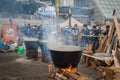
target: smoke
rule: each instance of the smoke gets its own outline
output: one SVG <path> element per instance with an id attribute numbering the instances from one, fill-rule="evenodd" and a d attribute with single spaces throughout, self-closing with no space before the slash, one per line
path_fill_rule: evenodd
<path id="1" fill-rule="evenodd" d="M 51 32 L 51 33 L 48 38 L 48 45 L 47 45 L 50 50 L 51 48 L 54 49 L 57 47 L 63 47 L 64 45 L 61 40 L 61 38 L 57 38 L 56 32 Z"/>

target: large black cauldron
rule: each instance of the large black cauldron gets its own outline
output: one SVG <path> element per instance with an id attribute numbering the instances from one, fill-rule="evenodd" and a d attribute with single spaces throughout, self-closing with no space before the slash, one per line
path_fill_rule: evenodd
<path id="1" fill-rule="evenodd" d="M 71 48 L 71 50 L 68 49 L 68 50 L 64 50 L 63 48 L 62 50 L 58 50 L 58 49 L 49 49 L 50 51 L 53 63 L 55 66 L 59 68 L 67 68 L 69 65 L 72 65 L 73 68 L 75 68 L 78 64 L 80 60 L 80 58 L 82 53 L 82 50 L 81 49 L 73 49 L 73 47 Z M 72 50 L 73 49 L 73 50 Z"/>

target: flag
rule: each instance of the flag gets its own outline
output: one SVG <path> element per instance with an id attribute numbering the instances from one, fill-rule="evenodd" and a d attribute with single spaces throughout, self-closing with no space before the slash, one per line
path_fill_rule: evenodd
<path id="1" fill-rule="evenodd" d="M 55 0 L 54 4 L 56 11 L 58 8 L 59 2 L 57 1 L 59 0 Z"/>

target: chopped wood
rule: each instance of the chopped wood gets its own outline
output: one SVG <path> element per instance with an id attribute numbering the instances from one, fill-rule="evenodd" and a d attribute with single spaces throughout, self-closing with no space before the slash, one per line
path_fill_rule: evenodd
<path id="1" fill-rule="evenodd" d="M 73 80 L 85 80 L 85 77 L 72 73 L 68 71 L 65 71 L 64 73 L 64 77 L 65 76 L 72 79 Z"/>
<path id="2" fill-rule="evenodd" d="M 99 46 L 96 51 L 96 53 L 103 52 L 104 47 L 102 46 L 104 46 L 107 39 L 107 36 L 104 36 L 105 37 L 100 37 Z M 102 36 L 104 35 L 100 35 Z"/>
<path id="3" fill-rule="evenodd" d="M 52 72 L 46 75 L 48 76 L 46 77 L 53 78 L 55 77 L 55 74 L 56 73 Z"/>
<path id="4" fill-rule="evenodd" d="M 67 80 L 67 77 L 63 76 L 62 74 L 56 73 L 56 76 L 62 80 Z"/>
<path id="5" fill-rule="evenodd" d="M 111 24 L 110 27 L 107 40 L 106 45 L 103 52 L 105 53 L 109 53 L 111 41 L 113 36 L 114 28 L 113 24 Z"/>
<path id="6" fill-rule="evenodd" d="M 90 51 L 91 53 L 93 45 L 94 44 L 89 43 L 86 45 L 86 51 Z"/>
<path id="7" fill-rule="evenodd" d="M 105 70 L 105 80 L 120 80 L 120 67 L 107 67 L 103 70 Z"/>
<path id="8" fill-rule="evenodd" d="M 105 80 L 113 80 L 113 71 L 109 69 L 105 69 Z"/>
<path id="9" fill-rule="evenodd" d="M 115 45 L 115 50 L 112 50 L 113 59 L 114 61 L 115 67 L 120 67 L 120 63 L 117 57 L 117 39 Z"/>
<path id="10" fill-rule="evenodd" d="M 83 53 L 91 55 L 93 52 L 94 51 L 90 51 L 84 50 Z"/>
<path id="11" fill-rule="evenodd" d="M 113 79 L 119 80 L 120 78 L 120 74 L 115 74 L 114 76 L 113 74 Z"/>
<path id="12" fill-rule="evenodd" d="M 53 70 L 53 66 L 54 65 L 50 64 L 48 66 L 48 71 L 50 74 Z"/>
<path id="13" fill-rule="evenodd" d="M 116 55 L 116 50 L 112 50 L 113 59 L 115 64 L 115 67 L 120 67 L 120 64 L 118 59 Z"/>
<path id="14" fill-rule="evenodd" d="M 83 53 L 83 55 L 89 57 L 100 60 L 113 60 L 113 58 L 111 57 L 107 57 L 109 56 L 105 57 L 107 56 L 94 56 L 98 54 L 99 55 L 101 53 L 96 53 L 93 55 L 91 55 Z M 104 54 L 104 53 L 103 52 L 103 54 Z"/>
<path id="15" fill-rule="evenodd" d="M 119 36 L 120 31 L 120 27 L 116 13 L 114 13 L 113 17 L 115 25 L 116 31 L 119 41 L 120 43 L 120 34 Z"/>

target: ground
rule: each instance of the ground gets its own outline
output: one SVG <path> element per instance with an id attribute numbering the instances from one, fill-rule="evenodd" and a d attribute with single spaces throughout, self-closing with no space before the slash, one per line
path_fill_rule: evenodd
<path id="1" fill-rule="evenodd" d="M 48 63 L 45 63 L 41 62 L 41 59 L 40 56 L 38 60 L 34 60 L 28 59 L 26 58 L 25 54 L 21 55 L 16 54 L 18 53 L 12 52 L 8 52 L 10 53 L 0 53 L 0 80 L 52 80 L 54 79 L 50 78 L 47 77 L 48 73 Z M 98 72 L 97 71 L 86 66 L 81 64 L 79 64 L 78 69 L 81 74 L 82 75 L 88 78 L 86 79 L 89 80 L 98 80 L 97 78 L 101 77 L 100 76 Z"/>

